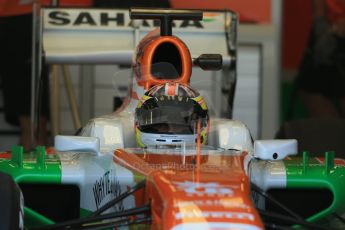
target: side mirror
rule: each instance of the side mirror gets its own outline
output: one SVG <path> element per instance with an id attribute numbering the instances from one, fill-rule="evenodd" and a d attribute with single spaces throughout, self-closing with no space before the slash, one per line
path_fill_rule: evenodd
<path id="1" fill-rule="evenodd" d="M 202 54 L 197 58 L 193 60 L 193 64 L 200 67 L 201 69 L 206 70 L 221 70 L 222 68 L 223 63 L 222 56 L 219 54 Z"/>
<path id="2" fill-rule="evenodd" d="M 254 142 L 254 157 L 258 158 L 262 160 L 281 160 L 288 156 L 297 154 L 297 146 L 298 148 L 297 140 L 293 139 L 287 139 L 285 140 L 258 140 Z"/>
<path id="3" fill-rule="evenodd" d="M 98 155 L 100 152 L 100 142 L 99 138 L 95 137 L 74 136 L 68 136 L 59 135 L 55 136 L 55 144 L 54 148 L 58 151 L 62 151 L 63 152 L 67 151 L 84 152 L 90 152 L 94 153 Z"/>

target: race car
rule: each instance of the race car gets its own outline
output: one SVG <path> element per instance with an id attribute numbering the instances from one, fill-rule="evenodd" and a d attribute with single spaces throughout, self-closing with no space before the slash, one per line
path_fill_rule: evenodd
<path id="1" fill-rule="evenodd" d="M 133 80 L 129 96 L 121 108 L 112 114 L 92 119 L 74 136 L 56 135 L 54 148 L 38 146 L 35 151 L 24 153 L 22 147 L 16 145 L 11 151 L 0 154 L 0 190 L 2 194 L 0 198 L 0 221 L 2 229 L 112 229 L 131 227 L 141 229 L 241 229 L 252 230 L 269 228 L 284 229 L 291 227 L 313 229 L 330 229 L 330 224 L 344 222 L 342 215 L 345 211 L 345 160 L 334 158 L 334 152 L 327 152 L 324 157 L 309 157 L 307 152 L 297 157 L 297 140 L 253 140 L 247 127 L 240 121 L 212 117 L 208 110 L 210 106 L 202 95 L 190 85 L 192 66 L 198 66 L 205 70 L 218 70 L 222 68 L 222 57 L 217 54 L 204 54 L 193 60 L 188 49 L 182 40 L 172 34 L 173 20 L 202 20 L 202 11 L 132 8 L 130 14 L 132 19 L 160 19 L 160 30 L 154 30 L 142 39 L 133 58 Z M 272 195 L 282 196 L 277 200 Z"/>

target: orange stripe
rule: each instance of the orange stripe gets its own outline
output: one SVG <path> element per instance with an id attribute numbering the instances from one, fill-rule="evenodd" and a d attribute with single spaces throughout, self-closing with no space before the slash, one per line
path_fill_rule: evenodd
<path id="1" fill-rule="evenodd" d="M 202 99 L 198 102 L 200 105 L 204 103 L 204 99 Z"/>
<path id="2" fill-rule="evenodd" d="M 167 87 L 168 87 L 167 94 L 169 96 L 174 96 L 175 94 L 176 88 L 176 84 L 168 84 Z"/>
<path id="3" fill-rule="evenodd" d="M 137 92 L 132 92 L 131 98 L 132 97 L 134 99 L 139 100 L 139 96 L 138 96 Z"/>

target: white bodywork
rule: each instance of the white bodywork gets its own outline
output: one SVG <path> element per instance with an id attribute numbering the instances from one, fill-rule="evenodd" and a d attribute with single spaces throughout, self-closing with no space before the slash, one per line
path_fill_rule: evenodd
<path id="1" fill-rule="evenodd" d="M 85 136 L 99 137 L 101 146 L 100 145 L 101 152 L 107 152 L 114 149 L 119 148 L 138 147 L 135 140 L 134 119 L 132 113 L 127 113 L 127 117 L 122 113 L 104 116 L 92 119 L 83 129 L 82 135 Z M 252 140 L 248 129 L 242 122 L 233 120 L 223 119 L 215 119 L 210 119 L 211 128 L 208 139 L 209 141 L 208 145 L 226 149 L 234 149 L 242 151 L 253 152 L 253 147 Z"/>
<path id="2" fill-rule="evenodd" d="M 211 119 L 211 130 L 209 133 L 209 145 L 210 145 L 226 149 L 232 149 L 242 151 L 252 152 L 253 148 L 252 140 L 250 132 L 246 125 L 239 121 L 235 120 L 223 119 L 219 118 Z"/>
<path id="3" fill-rule="evenodd" d="M 101 153 L 105 153 L 115 149 L 122 148 L 130 146 L 132 147 L 136 145 L 134 133 L 134 118 L 132 113 L 123 112 L 118 114 L 112 115 L 108 115 L 95 118 L 89 121 L 83 129 L 81 135 L 84 136 L 97 137 L 100 141 L 100 149 Z"/>
<path id="4" fill-rule="evenodd" d="M 272 188 L 286 188 L 287 178 L 286 173 L 286 169 L 284 164 L 283 161 L 270 161 L 256 160 L 252 160 L 250 164 L 249 171 L 249 176 L 252 182 L 258 186 L 262 189 L 266 191 Z"/>
<path id="5" fill-rule="evenodd" d="M 128 186 L 134 186 L 135 184 L 133 173 L 123 167 L 117 166 L 116 167 L 112 159 L 113 157 L 111 153 L 102 154 L 101 156 L 96 156 L 93 154 L 82 152 L 84 153 L 76 152 L 58 152 L 61 162 L 61 184 L 68 184 L 77 185 L 80 190 L 80 207 L 85 210 L 90 211 L 96 210 L 100 207 L 127 190 Z M 121 210 L 121 206 L 131 208 L 135 206 L 134 199 L 131 195 L 118 205 L 108 211 L 117 211 Z"/>
<path id="6" fill-rule="evenodd" d="M 258 158 L 262 160 L 282 160 L 286 157 L 292 155 L 296 155 L 298 152 L 298 147 L 297 140 L 295 139 L 286 139 L 282 140 L 258 140 L 254 142 L 254 157 Z"/>
<path id="7" fill-rule="evenodd" d="M 75 151 L 82 152 L 80 151 L 86 152 L 90 152 L 94 153 L 99 154 L 100 150 L 100 145 L 99 138 L 95 137 L 91 137 L 73 136 L 68 136 L 56 135 L 54 141 L 55 145 L 55 149 L 58 151 Z"/>

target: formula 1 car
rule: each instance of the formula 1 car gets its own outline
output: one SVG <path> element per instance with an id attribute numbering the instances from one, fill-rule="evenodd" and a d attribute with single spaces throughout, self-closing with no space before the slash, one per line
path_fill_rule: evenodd
<path id="1" fill-rule="evenodd" d="M 37 147 L 34 152 L 24 153 L 21 146 L 13 147 L 11 151 L 0 154 L 0 211 L 1 229 L 110 229 L 131 227 L 141 229 L 236 229 L 251 230 L 268 228 L 275 229 L 286 229 L 290 227 L 313 229 L 330 229 L 330 222 L 345 222 L 341 216 L 345 211 L 345 160 L 334 158 L 334 152 L 326 152 L 324 157 L 311 158 L 306 151 L 302 157 L 292 156 L 297 154 L 297 140 L 252 140 L 249 130 L 242 122 L 228 119 L 214 118 L 209 114 L 209 107 L 202 95 L 190 86 L 191 69 L 194 64 L 206 70 L 217 70 L 222 68 L 222 57 L 216 54 L 204 54 L 193 60 L 184 42 L 172 35 L 172 20 L 202 20 L 202 12 L 186 10 L 150 9 L 135 8 L 130 11 L 131 19 L 157 19 L 161 21 L 160 31 L 154 30 L 144 37 L 137 48 L 133 63 L 133 78 L 131 91 L 123 106 L 113 114 L 93 119 L 74 136 L 56 136 L 54 148 Z"/>

